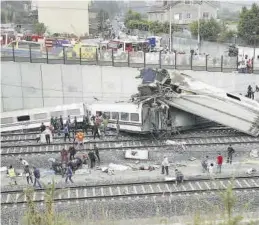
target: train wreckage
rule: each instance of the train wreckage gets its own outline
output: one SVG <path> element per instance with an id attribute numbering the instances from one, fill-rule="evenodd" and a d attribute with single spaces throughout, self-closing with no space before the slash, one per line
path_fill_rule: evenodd
<path id="1" fill-rule="evenodd" d="M 175 71 L 170 72 L 164 69 L 160 70 L 155 70 L 148 68 L 140 70 L 140 76 L 135 78 L 141 78 L 142 82 L 138 87 L 139 93 L 131 96 L 131 101 L 141 106 L 148 104 L 150 110 L 143 117 L 149 118 L 151 126 L 153 130 L 167 130 L 170 125 L 174 129 L 180 128 L 175 118 L 175 111 L 180 110 L 217 123 L 234 129 L 253 136 L 259 136 L 259 104 L 255 101 L 242 96 L 225 92 L 225 91 L 199 81 L 185 74 Z"/>

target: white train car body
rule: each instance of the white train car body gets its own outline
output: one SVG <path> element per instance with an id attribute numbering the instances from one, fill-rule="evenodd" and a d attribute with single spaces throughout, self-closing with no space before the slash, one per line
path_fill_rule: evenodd
<path id="1" fill-rule="evenodd" d="M 142 106 L 139 106 L 135 104 L 125 103 L 118 103 L 104 104 L 98 103 L 96 104 L 91 104 L 88 108 L 88 117 L 90 118 L 100 112 L 106 115 L 109 120 L 108 127 L 116 129 L 116 125 L 118 119 L 120 126 L 121 130 L 139 133 L 142 132 Z"/>
<path id="2" fill-rule="evenodd" d="M 33 129 L 41 126 L 42 121 L 45 125 L 49 126 L 50 122 L 51 116 L 59 118 L 61 114 L 65 123 L 69 114 L 72 122 L 76 115 L 78 123 L 83 121 L 83 117 L 86 113 L 86 105 L 83 103 L 77 103 L 79 104 L 60 105 L 60 106 L 41 108 L 30 109 L 13 111 L 9 112 L 5 112 L 1 114 L 1 132 L 13 131 L 17 130 L 28 129 Z"/>
<path id="3" fill-rule="evenodd" d="M 109 119 L 108 127 L 116 129 L 117 120 L 119 121 L 120 129 L 127 132 L 138 133 L 148 133 L 155 129 L 160 131 L 163 130 L 171 130 L 172 128 L 171 123 L 168 127 L 168 124 L 165 125 L 163 121 L 164 112 L 157 110 L 153 110 L 149 105 L 145 104 L 123 103 L 119 103 L 103 104 L 99 103 L 95 104 L 89 105 L 88 110 L 88 117 L 90 118 L 98 113 L 105 114 Z M 191 114 L 176 108 L 171 107 L 167 119 L 173 119 L 174 123 L 174 127 L 178 130 L 185 130 L 191 128 L 195 125 L 200 124 L 205 122 L 198 120 L 197 116 Z"/>
<path id="4" fill-rule="evenodd" d="M 196 80 L 186 75 L 182 74 L 174 74 L 171 78 L 171 84 L 175 85 L 181 93 L 176 93 L 166 100 L 164 102 L 171 106 L 178 108 L 185 111 L 199 116 L 240 131 L 253 136 L 259 136 L 259 104 L 257 101 L 249 99 L 240 95 L 230 94 L 232 93 L 227 93 L 223 90 L 219 89 Z"/>

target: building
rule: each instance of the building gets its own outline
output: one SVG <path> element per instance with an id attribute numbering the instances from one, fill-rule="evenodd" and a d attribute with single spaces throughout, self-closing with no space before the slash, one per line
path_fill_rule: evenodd
<path id="1" fill-rule="evenodd" d="M 152 7 L 148 13 L 148 20 L 150 21 L 169 22 L 170 14 L 170 6 L 171 8 L 171 19 L 172 23 L 182 25 L 187 25 L 193 22 L 193 21 L 197 21 L 199 17 L 199 10 L 200 12 L 200 19 L 208 19 L 213 18 L 217 19 L 219 3 L 214 1 L 206 1 L 186 0 L 183 0 L 179 1 L 164 1 L 164 2 L 163 6 L 159 7 L 156 6 Z"/>
<path id="2" fill-rule="evenodd" d="M 88 12 L 89 0 L 71 1 L 45 1 L 37 0 L 38 16 L 38 21 L 45 24 L 47 26 L 48 32 L 53 33 L 65 33 L 74 34 L 78 36 L 82 36 L 89 33 L 89 14 Z"/>

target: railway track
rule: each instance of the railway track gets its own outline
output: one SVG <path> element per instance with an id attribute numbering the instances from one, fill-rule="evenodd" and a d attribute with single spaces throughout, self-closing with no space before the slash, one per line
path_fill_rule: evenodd
<path id="1" fill-rule="evenodd" d="M 212 134 L 218 133 L 218 134 L 222 133 L 222 135 L 232 133 L 237 133 L 242 134 L 241 132 L 234 130 L 230 128 L 222 127 L 215 127 L 210 128 L 207 128 L 191 130 L 188 130 L 180 132 L 182 136 L 184 134 L 194 133 L 198 134 L 205 133 L 214 133 Z M 40 133 L 38 131 L 36 132 L 2 132 L 1 135 L 1 141 L 3 141 L 7 139 L 7 136 L 12 136 L 12 140 L 17 140 L 22 139 L 23 136 L 30 136 L 36 138 L 36 135 Z M 22 136 L 17 138 L 14 137 L 13 136 Z M 83 130 L 79 130 L 77 131 L 81 131 Z M 115 136 L 115 133 L 114 134 Z"/>
<path id="2" fill-rule="evenodd" d="M 187 138 L 176 138 L 172 139 L 176 143 L 175 145 L 167 144 L 165 140 L 161 141 L 147 139 L 139 140 L 130 140 L 110 141 L 106 141 L 88 142 L 84 144 L 84 149 L 78 150 L 79 151 L 89 150 L 97 142 L 99 150 L 120 150 L 131 149 L 137 150 L 150 148 L 154 149 L 159 148 L 163 148 L 175 146 L 181 146 L 183 145 L 188 147 L 191 146 L 208 146 L 227 145 L 231 144 L 236 145 L 242 145 L 255 144 L 259 143 L 259 137 L 241 136 L 236 137 L 213 137 Z M 72 143 L 68 143 L 62 144 L 58 143 L 58 144 L 47 145 L 43 145 L 35 144 L 27 145 L 1 146 L 1 155 L 4 156 L 12 155 L 35 154 L 43 154 L 56 153 L 60 152 L 63 148 L 68 149 L 68 147 L 72 145 Z"/>
<path id="3" fill-rule="evenodd" d="M 237 177 L 232 181 L 228 178 L 219 178 L 215 180 L 206 179 L 192 180 L 185 181 L 183 184 L 176 185 L 174 182 L 158 181 L 135 183 L 111 184 L 92 186 L 79 186 L 68 188 L 57 188 L 58 192 L 58 196 L 53 197 L 55 202 L 86 200 L 102 200 L 120 198 L 120 199 L 127 198 L 147 196 L 158 196 L 182 194 L 193 194 L 210 192 L 224 190 L 232 183 L 234 190 L 246 190 L 259 191 L 259 176 L 252 176 L 250 177 Z M 26 204 L 26 196 L 22 194 L 23 190 L 14 190 L 12 191 L 1 191 L 1 207 L 16 204 Z M 39 203 L 44 201 L 45 193 L 43 189 L 37 189 L 33 195 L 33 201 Z"/>

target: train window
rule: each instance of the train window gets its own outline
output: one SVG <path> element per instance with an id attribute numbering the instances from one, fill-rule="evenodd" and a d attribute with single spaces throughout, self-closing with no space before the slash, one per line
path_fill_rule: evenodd
<path id="1" fill-rule="evenodd" d="M 60 117 L 61 114 L 63 117 L 63 112 L 61 111 L 53 111 L 55 112 L 51 112 L 50 115 L 54 117 Z"/>
<path id="2" fill-rule="evenodd" d="M 139 122 L 139 114 L 137 113 L 131 113 L 130 116 L 130 120 L 135 122 Z"/>
<path id="3" fill-rule="evenodd" d="M 13 123 L 13 117 L 9 117 L 5 118 L 1 118 L 1 124 L 4 124 Z"/>
<path id="4" fill-rule="evenodd" d="M 80 115 L 80 109 L 70 109 L 72 110 L 67 110 L 67 114 L 70 115 Z"/>
<path id="5" fill-rule="evenodd" d="M 35 120 L 46 119 L 47 117 L 47 113 L 40 113 L 38 114 L 34 114 L 34 118 Z"/>
<path id="6" fill-rule="evenodd" d="M 118 120 L 119 118 L 119 113 L 117 112 L 112 112 L 111 115 L 112 113 L 112 117 L 111 118 L 115 120 Z"/>
<path id="7" fill-rule="evenodd" d="M 122 112 L 120 113 L 121 115 L 121 120 L 128 121 L 129 121 L 129 113 Z"/>
<path id="8" fill-rule="evenodd" d="M 107 117 L 105 118 L 110 119 L 110 112 L 104 112 L 103 115 L 104 113 L 103 117 Z"/>
<path id="9" fill-rule="evenodd" d="M 28 115 L 22 115 L 24 116 L 19 116 L 17 117 L 17 121 L 20 122 L 29 121 L 30 120 L 30 116 Z"/>

